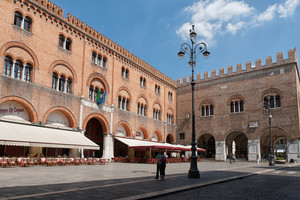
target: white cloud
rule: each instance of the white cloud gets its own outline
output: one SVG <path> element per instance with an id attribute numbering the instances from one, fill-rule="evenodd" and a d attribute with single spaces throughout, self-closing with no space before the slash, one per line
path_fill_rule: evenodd
<path id="1" fill-rule="evenodd" d="M 277 4 L 275 4 L 273 5 L 268 7 L 266 11 L 262 12 L 258 17 L 257 20 L 261 22 L 264 21 L 269 21 L 273 19 L 275 15 L 275 13 L 277 9 Z"/>
<path id="2" fill-rule="evenodd" d="M 278 13 L 279 13 L 281 18 L 284 18 L 290 16 L 294 14 L 296 9 L 300 2 L 300 0 L 288 0 L 283 4 L 279 5 L 278 9 Z"/>
<path id="3" fill-rule="evenodd" d="M 269 5 L 267 9 L 262 12 L 258 12 L 256 8 L 248 4 L 241 0 L 199 0 L 199 1 L 190 6 L 187 7 L 183 10 L 187 13 L 191 15 L 190 21 L 185 23 L 175 32 L 184 39 L 188 39 L 189 35 L 189 31 L 193 23 L 195 25 L 195 29 L 201 40 L 203 40 L 208 43 L 215 43 L 215 36 L 221 34 L 225 34 L 227 33 L 234 34 L 247 28 L 251 28 L 259 26 L 268 21 L 273 20 L 278 13 L 280 18 L 286 17 L 294 14 L 295 11 L 300 2 L 300 0 L 287 0 L 283 3 L 279 4 L 275 4 Z"/>
<path id="4" fill-rule="evenodd" d="M 246 24 L 243 22 L 238 22 L 234 24 L 230 23 L 228 23 L 226 27 L 227 31 L 233 34 L 237 34 L 236 33 L 239 29 L 244 28 L 242 27 Z"/>

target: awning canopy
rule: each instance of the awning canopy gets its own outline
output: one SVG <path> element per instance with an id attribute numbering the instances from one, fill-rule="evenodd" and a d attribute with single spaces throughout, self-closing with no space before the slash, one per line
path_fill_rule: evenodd
<path id="1" fill-rule="evenodd" d="M 54 128 L 44 127 L 28 124 L 15 123 L 3 121 L 0 121 L 0 145 L 26 146 L 33 147 L 63 148 L 86 149 L 98 150 L 101 148 L 89 139 L 79 132 L 71 130 L 66 130 Z"/>
<path id="2" fill-rule="evenodd" d="M 191 151 L 191 146 L 177 145 L 179 144 L 175 145 L 168 143 L 161 143 L 157 142 L 149 141 L 134 139 L 120 137 L 116 137 L 114 138 L 125 144 L 130 148 L 134 148 L 136 149 L 143 148 L 162 149 L 185 151 Z M 206 151 L 205 149 L 199 148 L 197 146 L 197 151 Z"/>

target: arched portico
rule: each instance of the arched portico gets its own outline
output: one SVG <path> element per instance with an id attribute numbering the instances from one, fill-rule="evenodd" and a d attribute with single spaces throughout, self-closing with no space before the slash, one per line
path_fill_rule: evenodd
<path id="1" fill-rule="evenodd" d="M 106 119 L 101 115 L 99 114 L 93 114 L 88 117 L 87 118 L 84 123 L 83 129 L 85 129 L 85 136 L 100 146 L 100 150 L 84 150 L 84 156 L 87 157 L 99 157 L 99 158 L 103 157 L 105 149 L 107 148 L 106 145 L 105 138 L 107 134 L 108 127 Z"/>
<path id="2" fill-rule="evenodd" d="M 227 155 L 234 154 L 235 154 L 237 158 L 247 158 L 248 153 L 248 149 L 247 147 L 248 143 L 248 139 L 246 135 L 245 134 L 241 132 L 235 131 L 236 132 L 232 132 L 227 136 L 226 141 L 227 151 Z"/>
<path id="3" fill-rule="evenodd" d="M 280 153 L 286 154 L 286 151 L 288 143 L 288 136 L 286 132 L 282 129 L 276 127 L 272 127 L 271 129 L 272 141 L 272 146 L 275 154 Z M 270 133 L 269 128 L 266 128 L 263 132 L 260 138 L 261 155 L 262 157 L 266 157 L 270 152 L 270 144 L 271 146 L 270 137 Z"/>
<path id="4" fill-rule="evenodd" d="M 210 134 L 204 134 L 200 136 L 198 140 L 197 146 L 206 150 L 205 157 L 210 158 L 214 158 L 215 156 L 215 138 Z"/>

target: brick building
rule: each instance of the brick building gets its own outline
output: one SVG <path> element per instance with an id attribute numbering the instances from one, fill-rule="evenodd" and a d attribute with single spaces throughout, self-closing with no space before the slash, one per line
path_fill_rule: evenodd
<path id="1" fill-rule="evenodd" d="M 206 148 L 207 152 L 206 156 L 213 157 L 217 160 L 226 160 L 227 155 L 234 152 L 238 157 L 247 158 L 251 161 L 255 160 L 257 155 L 267 155 L 270 151 L 269 116 L 268 112 L 264 105 L 270 101 L 271 113 L 272 117 L 271 122 L 272 144 L 276 152 L 286 152 L 288 159 L 299 159 L 300 143 L 299 120 L 300 92 L 298 62 L 296 49 L 288 51 L 288 58 L 284 60 L 282 52 L 276 55 L 276 62 L 272 62 L 272 57 L 266 58 L 265 65 L 262 65 L 261 59 L 257 60 L 254 67 L 251 62 L 247 62 L 246 65 L 238 64 L 235 69 L 231 66 L 229 66 L 226 73 L 224 68 L 220 69 L 218 75 L 216 70 L 204 73 L 204 78 L 198 73 L 195 88 L 195 92 L 196 142 L 198 147 Z M 177 142 L 184 144 L 191 144 L 191 111 L 192 107 L 191 98 L 191 86 L 187 78 L 183 78 L 183 81 L 177 79 L 177 105 L 177 124 L 178 128 L 177 133 Z M 270 100 L 267 99 L 269 94 Z"/>
<path id="2" fill-rule="evenodd" d="M 109 159 L 115 156 L 145 156 L 145 152 L 138 152 L 128 148 L 114 137 L 118 136 L 160 142 L 175 142 L 176 130 L 174 123 L 176 119 L 176 89 L 174 81 L 156 69 L 70 14 L 64 19 L 64 10 L 47 0 L 2 0 L 0 8 L 1 13 L 0 18 L 0 64 L 0 155 L 18 156 L 33 155 L 41 153 L 48 156 L 67 154 L 79 156 L 79 149 L 84 149 L 84 155 L 89 156 L 93 155 Z M 48 130 L 67 138 L 43 138 Z M 104 103 L 98 106 L 95 101 L 98 97 L 106 99 Z M 80 140 L 76 140 L 73 135 L 77 135 Z"/>

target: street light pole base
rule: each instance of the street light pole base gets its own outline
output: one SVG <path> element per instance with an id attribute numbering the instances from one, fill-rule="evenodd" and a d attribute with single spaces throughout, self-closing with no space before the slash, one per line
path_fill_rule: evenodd
<path id="1" fill-rule="evenodd" d="M 190 159 L 190 170 L 188 172 L 188 178 L 200 178 L 200 173 L 197 166 L 197 156 L 191 156 Z"/>
<path id="2" fill-rule="evenodd" d="M 275 162 L 276 161 L 272 160 L 269 162 L 269 166 L 275 166 Z"/>
<path id="3" fill-rule="evenodd" d="M 200 178 L 200 174 L 199 171 L 189 171 L 188 176 L 188 178 Z"/>

